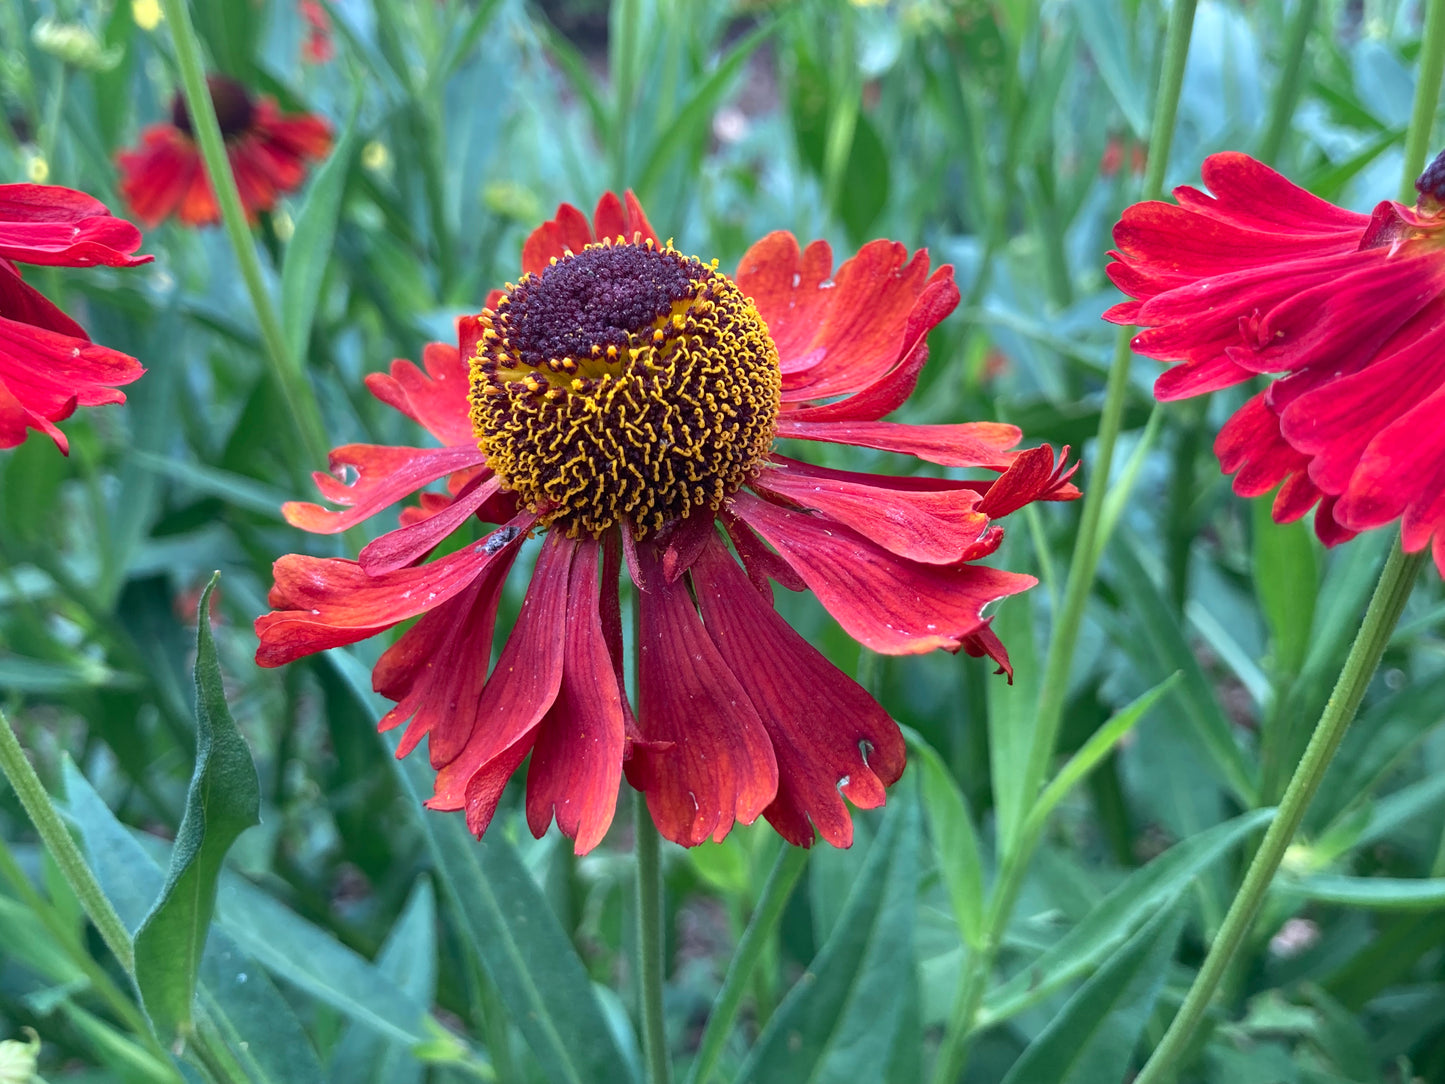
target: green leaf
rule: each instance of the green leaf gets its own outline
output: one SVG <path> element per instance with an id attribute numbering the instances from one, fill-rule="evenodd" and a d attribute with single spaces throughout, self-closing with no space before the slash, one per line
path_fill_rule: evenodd
<path id="1" fill-rule="evenodd" d="M 1433 813 L 1445 798 L 1445 775 L 1435 775 L 1404 787 L 1380 799 L 1371 806 L 1362 824 L 1357 824 L 1353 818 L 1347 817 L 1335 822 L 1328 833 L 1320 838 L 1310 850 L 1320 866 L 1327 865 L 1351 850 L 1392 836 L 1427 814 Z"/>
<path id="2" fill-rule="evenodd" d="M 832 933 L 800 981 L 789 991 L 767 1025 L 737 1078 L 738 1082 L 819 1083 L 883 1080 L 916 974 L 913 959 L 913 930 L 918 861 L 919 810 L 916 796 L 907 784 L 894 789 L 881 825 Z"/>
<path id="3" fill-rule="evenodd" d="M 1114 715 L 1101 727 L 1091 735 L 1085 743 L 1064 765 L 1034 803 L 1028 816 L 1027 833 L 1041 828 L 1047 817 L 1058 804 L 1134 727 L 1163 696 L 1174 688 L 1180 676 L 1177 671 L 1137 698 Z"/>
<path id="4" fill-rule="evenodd" d="M 472 837 L 460 816 L 422 812 L 422 804 L 433 788 L 432 771 L 422 758 L 391 758 L 423 833 L 445 896 L 458 921 L 463 938 L 490 976 L 550 1082 L 577 1084 L 618 1080 L 620 1066 L 627 1064 L 613 1038 L 589 978 L 572 945 L 514 848 L 496 831 L 480 842 Z M 363 706 L 380 714 L 380 700 L 371 690 L 371 676 L 350 652 L 334 651 L 327 656 Z"/>
<path id="5" fill-rule="evenodd" d="M 1298 673 L 1307 655 L 1319 580 L 1319 562 L 1312 532 L 1304 521 L 1287 524 L 1273 523 L 1268 502 L 1255 500 L 1252 504 L 1254 516 L 1253 541 L 1253 576 L 1255 589 L 1273 640 L 1276 671 L 1288 674 Z"/>
<path id="6" fill-rule="evenodd" d="M 377 974 L 377 967 L 321 929 L 301 918 L 279 901 L 236 876 L 222 878 L 218 924 L 247 953 L 278 978 L 342 1012 L 377 1035 L 408 1046 L 424 1042 L 429 1037 L 425 1025 L 427 1000 L 417 998 Z"/>
<path id="7" fill-rule="evenodd" d="M 1158 998 L 1183 925 L 1184 909 L 1176 903 L 1160 911 L 1080 987 L 1014 1064 L 1002 1084 L 1092 1084 L 1125 1080 L 1135 1047 Z"/>
<path id="8" fill-rule="evenodd" d="M 963 794 L 942 760 L 920 735 L 905 727 L 914 770 L 919 773 L 922 803 L 927 812 L 935 857 L 947 889 L 964 944 L 977 948 L 982 944 L 984 933 L 984 875 L 976 829 Z"/>
<path id="9" fill-rule="evenodd" d="M 994 619 L 993 630 L 1008 644 L 1014 671 L 1014 684 L 994 680 L 987 684 L 989 751 L 998 844 L 1001 851 L 1009 851 L 1017 841 L 1027 806 L 1043 780 L 1027 780 L 1031 749 L 1035 740 L 1041 672 L 1034 633 L 1031 596 L 1026 594 L 1007 600 Z"/>
<path id="10" fill-rule="evenodd" d="M 1361 877 L 1321 874 L 1295 882 L 1285 882 L 1281 887 L 1291 893 L 1312 901 L 1381 910 L 1430 910 L 1445 909 L 1445 878 L 1412 879 L 1388 877 Z"/>
<path id="11" fill-rule="evenodd" d="M 1081 33 L 1102 79 L 1114 98 L 1135 136 L 1140 139 L 1147 138 L 1150 126 L 1147 71 L 1132 53 L 1129 28 L 1135 26 L 1135 21 L 1127 17 L 1117 0 L 1080 0 L 1072 6 Z"/>
<path id="12" fill-rule="evenodd" d="M 1190 725 L 1184 730 L 1206 756 L 1219 778 L 1244 806 L 1253 806 L 1257 788 L 1251 767 L 1235 739 L 1233 727 L 1219 703 L 1213 683 L 1204 672 L 1172 610 L 1140 561 L 1141 541 L 1126 534 L 1111 549 L 1116 586 L 1133 621 L 1126 636 L 1122 630 L 1118 637 L 1122 645 L 1145 666 L 1144 675 L 1158 680 L 1173 671 L 1182 671 L 1183 683 L 1174 699 Z"/>
<path id="13" fill-rule="evenodd" d="M 377 970 L 417 1005 L 428 1005 L 435 997 L 437 974 L 436 914 L 434 893 L 428 880 L 423 878 L 417 882 L 403 911 L 388 935 L 376 961 Z M 329 1079 L 336 1084 L 354 1084 L 361 1081 L 371 1081 L 377 1084 L 419 1084 L 425 1069 L 423 1063 L 412 1055 L 406 1044 L 388 1040 L 371 1028 L 363 1027 L 358 1020 L 351 1025 L 338 1044 L 329 1065 Z"/>
<path id="14" fill-rule="evenodd" d="M 227 1042 L 234 1057 L 243 1064 L 254 1084 L 315 1084 L 323 1075 L 312 1046 L 296 1016 L 264 971 L 220 930 L 212 930 L 202 958 L 197 1000 L 206 1017 Z M 61 764 L 70 814 L 80 828 L 92 869 L 126 928 L 134 929 L 145 917 L 151 900 L 161 891 L 165 874 L 146 848 L 116 818 L 68 757 Z"/>
<path id="15" fill-rule="evenodd" d="M 1073 929 L 985 999 L 978 1026 L 983 1027 L 1021 1012 L 1072 980 L 1094 969 L 1142 924 L 1184 892 L 1192 880 L 1221 857 L 1239 841 L 1274 818 L 1273 808 L 1245 813 L 1176 844 L 1159 857 L 1127 877 L 1095 906 Z"/>
<path id="16" fill-rule="evenodd" d="M 344 134 L 313 180 L 305 202 L 298 215 L 294 234 L 287 245 L 281 275 L 281 319 L 289 356 L 299 364 L 305 358 L 328 264 L 330 260 L 342 202 L 358 138 L 357 111 L 353 111 Z"/>
<path id="17" fill-rule="evenodd" d="M 216 573 L 202 593 L 199 606 L 197 660 L 195 668 L 197 728 L 196 763 L 164 888 L 135 935 L 136 981 L 145 1007 L 159 1036 L 166 1042 L 191 1030 L 195 984 L 210 925 L 222 860 L 239 833 L 259 822 L 259 784 L 250 752 L 229 714 L 209 619 L 209 603 L 220 574 Z"/>

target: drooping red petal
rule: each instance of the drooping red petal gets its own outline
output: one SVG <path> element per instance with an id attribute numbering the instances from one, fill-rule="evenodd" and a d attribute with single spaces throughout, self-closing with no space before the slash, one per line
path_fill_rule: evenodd
<path id="1" fill-rule="evenodd" d="M 1008 684 L 1013 684 L 1013 669 L 1006 649 L 1002 642 L 992 630 L 990 619 L 983 627 L 963 639 L 963 649 L 969 656 L 977 658 L 989 657 L 999 665 L 995 673 L 1007 676 Z"/>
<path id="2" fill-rule="evenodd" d="M 525 533 L 518 530 L 466 589 L 426 614 L 383 654 L 373 671 L 373 688 L 398 704 L 378 724 L 383 731 L 411 719 L 397 751 L 398 757 L 409 754 L 424 736 L 430 735 L 429 752 L 434 768 L 453 760 L 469 739 L 474 728 L 492 652 L 493 633 L 502 588 Z M 494 534 L 493 538 L 506 538 L 506 530 Z"/>
<path id="3" fill-rule="evenodd" d="M 376 576 L 367 574 L 356 561 L 292 554 L 284 556 L 272 565 L 275 582 L 268 599 L 275 611 L 257 618 L 256 631 L 261 641 L 256 655 L 258 666 L 273 667 L 319 651 L 360 641 L 401 621 L 436 608 L 465 589 L 507 546 L 489 546 L 486 539 L 428 564 Z"/>
<path id="4" fill-rule="evenodd" d="M 820 513 L 846 525 L 894 553 L 924 563 L 951 564 L 980 557 L 997 546 L 997 539 L 985 549 L 978 548 L 988 532 L 989 516 L 980 511 L 980 496 L 966 482 L 868 475 L 816 467 L 775 455 L 750 483 L 754 490 Z"/>
<path id="5" fill-rule="evenodd" d="M 74 267 L 108 266 L 129 267 L 151 262 L 153 255 L 134 256 L 142 241 L 141 233 L 132 223 L 112 216 L 103 203 L 86 193 L 56 185 L 0 184 L 0 257 L 31 264 Z"/>
<path id="6" fill-rule="evenodd" d="M 833 846 L 848 847 L 852 841 L 852 821 L 842 794 L 862 809 L 883 805 L 886 788 L 903 773 L 906 749 L 898 726 L 864 690 L 826 660 L 761 599 L 715 535 L 694 566 L 692 576 L 705 629 L 730 671 L 745 678 L 745 689 L 769 736 L 777 762 L 778 794 L 764 812 L 777 831 L 792 844 L 810 846 L 815 830 Z"/>
<path id="7" fill-rule="evenodd" d="M 430 343 L 423 351 L 424 373 L 408 360 L 394 359 L 389 373 L 370 373 L 365 378 L 366 385 L 375 397 L 421 424 L 444 445 L 453 446 L 476 443 L 470 420 L 468 399 L 469 375 L 458 349 L 443 343 Z"/>
<path id="8" fill-rule="evenodd" d="M 870 649 L 886 654 L 920 653 L 940 648 L 957 652 L 964 637 L 977 632 L 986 623 L 982 611 L 989 603 L 1031 587 L 1037 582 L 1034 577 L 967 564 L 948 566 L 926 565 L 900 558 L 841 524 L 821 517 L 786 510 L 743 491 L 731 500 L 731 510 L 776 549 L 847 632 Z"/>
<path id="9" fill-rule="evenodd" d="M 562 678 L 565 625 L 571 568 L 578 544 L 555 530 L 547 535 L 515 625 L 483 690 L 470 736 L 463 749 L 438 772 L 434 796 L 426 802 L 430 808 L 451 810 L 472 804 L 467 789 L 488 764 L 534 731 L 557 697 Z"/>
<path id="10" fill-rule="evenodd" d="M 728 667 L 704 629 L 684 582 L 669 583 L 662 570 L 661 555 L 648 542 L 638 544 L 633 574 L 638 586 L 639 728 L 649 742 L 670 742 L 670 747 L 660 750 L 638 743 L 626 768 L 632 785 L 646 794 L 648 808 L 661 834 L 683 846 L 694 846 L 710 838 L 721 842 L 736 821 L 751 824 L 777 796 L 778 768 L 767 733 L 738 678 Z"/>
<path id="11" fill-rule="evenodd" d="M 468 829 L 480 839 L 490 824 L 507 782 L 516 771 L 536 740 L 536 730 L 530 730 L 513 744 L 476 768 L 466 784 L 463 806 Z M 436 798 L 425 803 L 430 809 L 453 808 L 433 804 Z"/>
<path id="12" fill-rule="evenodd" d="M 0 408 L 0 447 L 12 447 L 24 441 L 28 428 L 48 434 L 64 452 L 68 449 L 65 440 L 53 423 L 70 416 L 77 404 L 88 406 L 124 402 L 126 396 L 117 388 L 137 380 L 145 371 L 135 359 L 122 353 L 73 336 L 0 316 L 0 385 L 5 401 Z M 10 277 L 7 269 L 0 268 L 0 280 Z"/>
<path id="13" fill-rule="evenodd" d="M 1010 451 L 1022 438 L 1022 432 L 1015 426 L 1002 423 L 986 422 L 933 425 L 915 425 L 891 422 L 817 422 L 793 421 L 785 411 L 779 418 L 777 432 L 782 437 L 860 446 L 912 455 L 924 460 L 946 466 L 981 467 L 1003 471 L 1018 454 Z"/>
<path id="14" fill-rule="evenodd" d="M 474 445 L 429 449 L 360 444 L 350 444 L 333 450 L 329 458 L 330 474 L 315 471 L 313 478 L 325 498 L 333 503 L 349 506 L 346 511 L 332 511 L 310 502 L 287 502 L 281 509 L 289 524 L 312 533 L 332 534 L 348 529 L 423 487 L 450 473 L 483 463 L 486 459 Z M 337 476 L 348 468 L 356 470 L 356 479 L 348 484 Z"/>
<path id="15" fill-rule="evenodd" d="M 539 726 L 528 774 L 526 804 L 529 828 L 540 839 L 555 816 L 560 831 L 575 841 L 576 854 L 586 854 L 605 836 L 614 815 L 621 778 L 625 739 L 622 697 L 604 635 L 601 618 L 602 591 L 598 578 L 602 547 L 597 541 L 587 540 L 577 543 L 564 634 L 562 681 L 557 698 Z"/>

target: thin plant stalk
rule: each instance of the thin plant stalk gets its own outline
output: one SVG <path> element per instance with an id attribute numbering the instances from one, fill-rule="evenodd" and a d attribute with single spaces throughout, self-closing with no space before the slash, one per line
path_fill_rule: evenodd
<path id="1" fill-rule="evenodd" d="M 1163 1038 L 1134 1084 L 1160 1084 L 1173 1078 L 1236 951 L 1248 935 L 1276 871 L 1361 702 L 1426 557 L 1425 553 L 1405 555 L 1397 543 L 1386 565 L 1360 629 L 1328 703 L 1270 825 L 1186 998 Z"/>
<path id="2" fill-rule="evenodd" d="M 200 48 L 190 16 L 187 0 L 161 0 L 166 23 L 170 29 L 187 111 L 221 215 L 222 221 L 254 308 L 270 367 L 281 391 L 301 447 L 309 462 L 326 463 L 328 446 L 318 404 L 298 358 L 292 357 L 279 319 L 266 289 L 259 261 L 206 82 Z"/>
<path id="3" fill-rule="evenodd" d="M 6 716 L 0 711 L 0 769 L 9 781 L 44 845 L 112 954 L 128 974 L 134 973 L 134 958 L 131 937 L 66 828 L 50 797 L 26 756 Z"/>
<path id="4" fill-rule="evenodd" d="M 638 980 L 644 1056 L 648 1084 L 671 1084 L 671 1069 L 667 1046 L 663 1005 L 665 931 L 663 927 L 663 894 L 660 864 L 660 837 L 647 808 L 645 795 L 635 791 L 633 800 L 636 871 L 636 893 Z"/>
<path id="5" fill-rule="evenodd" d="M 1036 794 L 1042 786 L 1061 725 L 1070 671 L 1099 559 L 1104 546 L 1103 512 L 1114 451 L 1122 426 L 1131 358 L 1132 329 L 1120 328 L 1108 376 L 1090 483 L 1085 489 L 1084 503 L 1062 604 L 1055 623 L 1042 682 L 1035 732 L 1025 767 L 1025 794 Z M 1002 857 L 999 878 L 990 901 L 982 945 L 969 956 L 934 1067 L 933 1084 L 954 1084 L 967 1058 L 968 1044 L 1006 926 L 1014 906 L 1037 833 L 1020 833 L 1016 838 L 1000 841 Z M 1180 0 L 1171 7 L 1152 125 L 1143 194 L 1146 199 L 1160 196 L 1172 142 L 1197 0 Z"/>
<path id="6" fill-rule="evenodd" d="M 1298 102 L 1306 44 L 1318 12 L 1319 0 L 1299 0 L 1287 31 L 1287 40 L 1283 63 L 1272 100 L 1265 134 L 1259 146 L 1258 159 L 1273 167 L 1282 150 Z"/>
<path id="7" fill-rule="evenodd" d="M 1424 552 L 1406 556 L 1397 540 L 1330 698 L 1279 804 L 1278 812 L 1256 854 L 1199 971 L 1169 1029 L 1136 1080 L 1136 1084 L 1163 1084 L 1178 1073 L 1213 997 L 1240 946 L 1247 937 L 1285 853 L 1358 708 L 1428 555 Z M 1408 133 L 1400 192 L 1402 202 L 1414 199 L 1414 179 L 1423 170 L 1445 67 L 1445 0 L 1432 0 L 1427 11 L 1419 75 Z"/>
<path id="8" fill-rule="evenodd" d="M 809 853 L 807 849 L 785 843 L 765 883 L 756 908 L 740 940 L 710 1014 L 686 1084 L 707 1084 L 734 1024 L 749 980 L 762 956 L 769 938 L 776 929 L 785 906 L 806 865 Z"/>

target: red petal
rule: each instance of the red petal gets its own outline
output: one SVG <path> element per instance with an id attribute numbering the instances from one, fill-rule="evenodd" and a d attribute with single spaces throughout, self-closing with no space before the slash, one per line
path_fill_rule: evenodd
<path id="1" fill-rule="evenodd" d="M 721 657 L 700 622 L 685 583 L 667 583 L 655 546 L 638 545 L 634 575 L 638 583 L 639 724 L 645 740 L 673 743 L 663 752 L 638 743 L 627 766 L 628 780 L 646 795 L 649 810 L 662 835 L 686 847 L 711 839 L 722 841 L 735 821 L 751 824 L 777 796 L 778 768 L 768 736 L 743 687 Z"/>
<path id="2" fill-rule="evenodd" d="M 475 446 L 468 445 L 436 449 L 423 449 L 362 444 L 353 444 L 337 448 L 330 455 L 330 474 L 314 471 L 313 478 L 324 496 L 334 503 L 350 506 L 347 511 L 332 511 L 310 502 L 287 502 L 282 508 L 283 515 L 291 525 L 315 533 L 332 534 L 350 528 L 426 485 L 450 473 L 483 463 L 486 459 Z M 336 476 L 348 467 L 356 469 L 357 478 L 348 484 Z"/>
<path id="3" fill-rule="evenodd" d="M 786 411 L 779 418 L 777 432 L 778 437 L 810 440 L 866 447 L 912 455 L 924 460 L 946 466 L 977 467 L 1004 470 L 1016 456 L 1009 451 L 1022 437 L 1021 429 L 1004 423 L 983 422 L 942 425 L 917 425 L 889 422 L 793 422 Z"/>
<path id="4" fill-rule="evenodd" d="M 506 547 L 489 551 L 484 541 L 422 566 L 404 569 L 382 576 L 370 576 L 354 561 L 292 554 L 281 557 L 273 566 L 275 582 L 268 599 L 276 611 L 257 618 L 256 631 L 261 641 L 256 657 L 259 666 L 274 667 L 315 652 L 360 641 L 407 618 L 435 609 L 465 589 Z"/>
<path id="5" fill-rule="evenodd" d="M 480 482 L 441 511 L 420 521 L 378 537 L 363 547 L 359 555 L 359 564 L 368 574 L 379 575 L 405 567 L 424 557 L 481 507 L 483 503 L 496 494 L 501 484 L 497 477 L 491 476 Z M 503 545 L 510 541 L 520 529 L 503 527 L 484 540 L 485 545 Z"/>
<path id="6" fill-rule="evenodd" d="M 978 631 L 964 638 L 963 649 L 969 656 L 977 658 L 988 657 L 997 662 L 999 667 L 994 673 L 1007 675 L 1008 684 L 1013 684 L 1013 669 L 1006 649 L 1002 642 L 992 630 L 990 620 Z"/>
<path id="7" fill-rule="evenodd" d="M 516 622 L 481 696 L 470 738 L 459 754 L 438 772 L 434 797 L 427 804 L 435 809 L 457 809 L 468 799 L 469 781 L 502 753 L 533 732 L 558 695 L 562 677 L 565 621 L 571 565 L 578 545 L 558 532 L 548 533 Z"/>
<path id="8" fill-rule="evenodd" d="M 610 191 L 603 194 L 596 207 L 593 217 L 596 238 L 600 240 L 606 238 L 615 240 L 620 237 L 629 243 L 643 243 L 650 238 L 656 245 L 661 242 L 648 221 L 635 194 L 630 189 L 625 192 L 625 203 Z"/>
<path id="9" fill-rule="evenodd" d="M 825 350 L 813 342 L 830 300 L 825 282 L 829 279 L 832 263 L 831 248 L 825 241 L 814 241 L 801 254 L 793 234 L 777 230 L 755 243 L 743 256 L 735 280 L 744 293 L 752 298 L 779 351 L 783 373 L 799 372 L 811 368 L 821 360 Z"/>
<path id="10" fill-rule="evenodd" d="M 378 724 L 383 731 L 411 719 L 396 755 L 405 756 L 429 733 L 429 751 L 434 768 L 453 760 L 467 742 L 474 727 L 491 656 L 495 621 L 503 586 L 520 545 L 520 533 L 463 592 L 423 616 L 384 653 L 372 673 L 374 690 L 398 703 Z"/>
<path id="11" fill-rule="evenodd" d="M 625 742 L 625 727 L 621 694 L 604 635 L 600 616 L 601 592 L 598 578 L 602 547 L 594 540 L 578 542 L 566 619 L 562 681 L 557 699 L 540 724 L 528 774 L 526 810 L 530 829 L 540 839 L 555 815 L 559 830 L 574 840 L 576 854 L 585 854 L 600 842 L 611 824 L 617 800 Z"/>
<path id="12" fill-rule="evenodd" d="M 593 239 L 591 227 L 585 215 L 574 206 L 564 203 L 559 206 L 554 219 L 545 222 L 532 233 L 524 244 L 522 255 L 522 268 L 525 273 L 539 273 L 546 268 L 552 258 L 561 258 L 569 253 L 581 252 Z"/>
<path id="13" fill-rule="evenodd" d="M 421 424 L 444 445 L 454 446 L 477 443 L 470 423 L 468 398 L 469 374 L 457 348 L 440 343 L 430 343 L 423 352 L 425 374 L 409 361 L 402 359 L 393 360 L 389 374 L 373 373 L 366 376 L 365 383 L 375 397 Z"/>
<path id="14" fill-rule="evenodd" d="M 76 267 L 101 265 L 128 267 L 150 262 L 154 256 L 131 256 L 141 245 L 141 233 L 133 224 L 112 216 L 102 202 L 83 192 L 56 185 L 0 184 L 0 257 L 31 264 Z"/>
<path id="15" fill-rule="evenodd" d="M 1044 445 L 1022 452 L 988 489 L 978 510 L 995 519 L 1004 517 L 1036 500 L 1073 499 L 1079 492 L 1067 483 L 1078 468 L 1078 463 L 1066 468 L 1068 449 L 1066 445 L 1056 459 L 1051 446 Z"/>
<path id="16" fill-rule="evenodd" d="M 810 846 L 814 829 L 835 847 L 852 845 L 852 820 L 839 791 L 862 809 L 883 805 L 886 788 L 903 773 L 906 749 L 898 726 L 871 697 L 814 649 L 754 592 L 716 535 L 693 569 L 693 580 L 707 633 L 731 672 L 746 676 L 746 691 L 767 730 L 778 765 L 778 795 L 764 812 L 771 824 L 792 844 Z"/>
<path id="17" fill-rule="evenodd" d="M 848 526 L 900 556 L 930 564 L 952 564 L 984 554 L 974 550 L 988 532 L 989 518 L 979 510 L 980 495 L 965 483 L 927 479 L 902 479 L 832 470 L 774 456 L 769 467 L 759 472 L 749 484 L 757 492 L 775 495 L 803 509 L 818 512 Z"/>
<path id="18" fill-rule="evenodd" d="M 466 784 L 463 806 L 468 828 L 477 838 L 481 838 L 490 824 L 507 783 L 533 746 L 537 734 L 534 730 L 526 733 L 515 743 L 478 767 Z M 456 807 L 443 804 L 435 797 L 425 803 L 428 808 L 448 810 Z"/>
<path id="19" fill-rule="evenodd" d="M 795 569 L 826 608 L 850 635 L 871 649 L 886 654 L 922 653 L 937 648 L 958 651 L 964 637 L 977 632 L 986 623 L 981 611 L 992 601 L 1026 590 L 1038 581 L 1033 577 L 972 565 L 941 566 L 925 565 L 899 558 L 848 528 L 819 517 L 788 511 L 744 492 L 732 498 L 731 510 L 762 536 Z"/>

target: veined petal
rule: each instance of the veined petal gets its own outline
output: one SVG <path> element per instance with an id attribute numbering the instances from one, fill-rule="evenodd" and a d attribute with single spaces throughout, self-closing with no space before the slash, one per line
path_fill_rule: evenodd
<path id="1" fill-rule="evenodd" d="M 558 696 L 539 726 L 527 780 L 526 810 L 529 826 L 535 836 L 541 838 L 554 816 L 561 832 L 574 840 L 576 854 L 586 854 L 602 840 L 612 822 L 620 785 L 625 742 L 625 725 L 621 693 L 603 632 L 601 620 L 601 546 L 596 540 L 579 541 L 573 567 L 564 636 L 562 680 Z"/>
<path id="2" fill-rule="evenodd" d="M 710 838 L 721 842 L 736 820 L 750 825 L 774 800 L 778 787 L 778 767 L 768 735 L 742 684 L 729 668 L 704 629 L 684 582 L 668 583 L 655 547 L 645 543 L 637 545 L 634 577 L 639 589 L 636 603 L 640 608 L 638 724 L 647 743 L 672 743 L 662 751 L 639 743 L 627 765 L 628 780 L 646 795 L 648 808 L 662 835 L 682 846 L 694 846 Z"/>
<path id="3" fill-rule="evenodd" d="M 890 422 L 817 422 L 795 421 L 785 412 L 778 420 L 778 436 L 782 437 L 860 446 L 912 455 L 924 460 L 946 466 L 982 467 L 1003 471 L 1018 454 L 1010 451 L 1022 438 L 1022 432 L 1017 427 L 1003 423 L 985 422 L 944 425 L 914 425 Z"/>
<path id="4" fill-rule="evenodd" d="M 731 511 L 761 535 L 795 569 L 824 606 L 851 636 L 871 649 L 886 654 L 912 654 L 937 649 L 959 651 L 963 638 L 976 632 L 986 623 L 982 611 L 989 603 L 1031 587 L 1037 582 L 1034 577 L 966 564 L 949 566 L 922 565 L 896 556 L 843 525 L 818 517 L 784 509 L 742 492 L 732 499 Z"/>
<path id="5" fill-rule="evenodd" d="M 544 543 L 517 621 L 484 688 L 469 739 L 459 753 L 439 770 L 434 797 L 428 800 L 428 807 L 447 810 L 471 806 L 468 788 L 488 764 L 533 732 L 556 700 L 562 680 L 565 623 L 572 562 L 578 545 L 558 532 L 549 533 Z"/>
<path id="6" fill-rule="evenodd" d="M 501 485 L 499 478 L 493 476 L 477 481 L 447 506 L 428 517 L 378 537 L 363 547 L 359 555 L 360 566 L 371 575 L 383 574 L 409 565 L 425 556 L 498 492 Z M 506 535 L 505 531 L 492 535 L 495 544 L 501 544 Z"/>
<path id="7" fill-rule="evenodd" d="M 833 846 L 848 847 L 852 841 L 852 821 L 842 795 L 863 809 L 883 805 L 886 787 L 896 781 L 903 771 L 906 755 L 899 727 L 862 688 L 833 666 L 761 599 L 715 535 L 691 572 L 706 632 L 731 672 L 746 676 L 746 691 L 768 734 L 777 762 L 778 794 L 763 813 L 780 834 L 794 845 L 811 846 L 814 829 Z"/>

